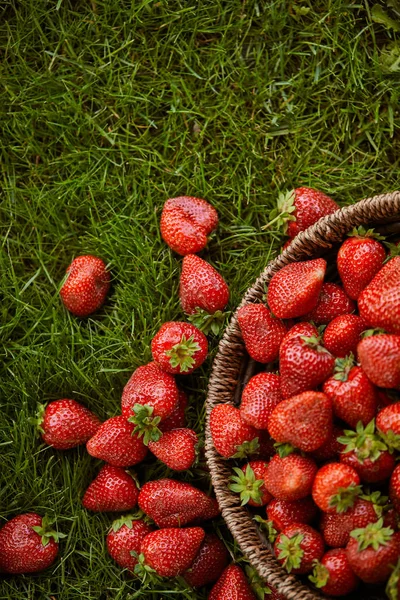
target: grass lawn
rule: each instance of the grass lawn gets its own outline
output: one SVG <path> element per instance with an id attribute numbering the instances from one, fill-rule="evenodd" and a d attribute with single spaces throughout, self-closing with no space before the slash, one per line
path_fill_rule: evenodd
<path id="1" fill-rule="evenodd" d="M 400 187 L 399 78 L 382 66 L 382 50 L 394 34 L 372 21 L 369 3 L 352 4 L 342 0 L 313 2 L 236 0 L 86 1 L 7 0 L 0 5 L 0 54 L 1 342 L 0 524 L 20 512 L 34 511 L 56 517 L 58 528 L 69 536 L 61 543 L 61 559 L 41 576 L 4 577 L 0 582 L 0 600 L 54 600 L 152 598 L 206 598 L 177 583 L 163 582 L 158 590 L 144 591 L 112 562 L 105 551 L 105 534 L 113 517 L 85 512 L 80 497 L 100 466 L 82 448 L 62 453 L 41 445 L 31 421 L 38 403 L 67 396 L 82 402 L 104 419 L 119 413 L 122 388 L 134 369 L 150 359 L 149 342 L 163 321 L 183 318 L 178 299 L 180 261 L 161 240 L 158 225 L 162 205 L 168 197 L 185 194 L 207 198 L 218 210 L 221 224 L 203 256 L 218 268 L 231 286 L 231 310 L 281 244 L 279 233 L 261 230 L 279 191 L 302 184 L 320 188 L 342 204 Z M 66 267 L 76 255 L 93 252 L 111 265 L 113 287 L 103 310 L 83 321 L 65 312 L 57 293 Z M 215 342 L 210 358 L 200 373 L 182 382 L 191 396 L 189 423 L 201 434 L 203 405 Z M 168 473 L 151 458 L 137 470 L 142 482 Z M 203 469 L 182 476 L 208 490 L 210 484 Z M 213 525 L 228 539 L 222 523 Z M 229 540 L 230 549 L 238 559 L 241 555 Z"/>

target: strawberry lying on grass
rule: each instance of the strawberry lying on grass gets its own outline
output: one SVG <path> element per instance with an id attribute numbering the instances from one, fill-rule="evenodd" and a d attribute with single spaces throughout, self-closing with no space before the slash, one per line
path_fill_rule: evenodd
<path id="1" fill-rule="evenodd" d="M 106 265 L 101 259 L 91 255 L 86 255 L 75 258 L 67 269 L 67 277 L 60 291 L 62 301 L 67 309 L 76 316 L 85 317 L 99 309 L 104 302 L 110 287 L 111 274 L 107 270 Z"/>

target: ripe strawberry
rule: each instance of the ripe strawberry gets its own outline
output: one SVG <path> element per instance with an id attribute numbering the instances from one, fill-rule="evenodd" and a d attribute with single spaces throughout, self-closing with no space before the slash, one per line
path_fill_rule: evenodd
<path id="1" fill-rule="evenodd" d="M 167 322 L 162 325 L 160 329 L 151 342 L 151 348 L 154 361 L 158 363 L 163 370 L 172 374 L 189 374 L 201 365 L 207 357 L 208 349 L 207 337 L 196 327 L 190 323 L 182 322 Z"/>
<path id="2" fill-rule="evenodd" d="M 153 529 L 142 520 L 136 520 L 133 515 L 127 515 L 116 520 L 112 524 L 106 539 L 108 553 L 117 563 L 121 567 L 133 572 L 138 561 L 135 555 L 139 555 L 141 542 Z"/>
<path id="3" fill-rule="evenodd" d="M 44 570 L 53 563 L 58 553 L 58 540 L 66 536 L 51 529 L 51 523 L 47 517 L 42 517 L 35 513 L 27 513 L 18 515 L 7 522 L 0 530 L 0 572 L 17 574 L 38 572 Z"/>
<path id="4" fill-rule="evenodd" d="M 356 354 L 357 350 L 357 346 L 360 340 L 361 333 L 367 328 L 363 319 L 359 316 L 351 314 L 344 314 L 333 319 L 328 325 L 324 331 L 323 336 L 323 344 L 327 350 L 337 357 L 343 358 L 351 353 Z"/>
<path id="5" fill-rule="evenodd" d="M 162 434 L 161 438 L 157 441 L 153 442 L 149 442 L 149 449 L 156 457 L 171 469 L 178 471 L 190 469 L 196 460 L 196 449 L 198 442 L 197 434 L 193 430 L 186 428 L 180 428 Z"/>
<path id="6" fill-rule="evenodd" d="M 386 252 L 382 244 L 377 241 L 374 237 L 379 237 L 374 234 L 372 229 L 367 231 L 362 227 L 357 228 L 359 229 L 354 229 L 350 236 L 341 246 L 338 252 L 337 259 L 337 267 L 345 290 L 350 298 L 357 300 L 362 292 L 371 281 L 380 269 L 386 257 Z"/>
<path id="7" fill-rule="evenodd" d="M 277 499 L 292 502 L 307 497 L 311 492 L 314 479 L 318 469 L 314 461 L 310 458 L 301 456 L 295 454 L 291 454 L 283 458 L 277 455 L 272 458 L 268 465 L 266 477 L 265 481 L 266 487 L 270 494 Z"/>
<path id="8" fill-rule="evenodd" d="M 377 386 L 385 388 L 400 388 L 400 336 L 382 334 L 364 338 L 358 345 L 358 355 L 361 366 L 370 380 Z"/>
<path id="9" fill-rule="evenodd" d="M 195 558 L 205 537 L 205 533 L 203 529 L 199 527 L 186 528 L 188 529 L 168 528 L 151 532 L 141 541 L 140 551 L 142 556 L 141 561 L 147 566 L 155 570 L 158 575 L 162 577 L 175 577 L 182 574 L 189 569 Z"/>
<path id="10" fill-rule="evenodd" d="M 97 431 L 101 424 L 101 420 L 89 410 L 74 400 L 68 399 L 61 399 L 49 403 L 47 406 L 39 405 L 37 417 L 37 425 L 42 437 L 43 441 L 58 450 L 63 450 L 75 447 L 81 444 L 85 444 Z"/>
<path id="11" fill-rule="evenodd" d="M 379 412 L 376 418 L 376 427 L 381 437 L 389 448 L 400 450 L 400 403 L 396 403 L 387 406 Z"/>
<path id="12" fill-rule="evenodd" d="M 314 568 L 313 575 L 308 577 L 312 583 L 326 595 L 337 597 L 344 596 L 352 592 L 357 588 L 359 580 L 352 570 L 345 550 L 341 548 L 329 550 L 325 553 L 320 562 L 317 562 Z"/>
<path id="13" fill-rule="evenodd" d="M 333 427 L 331 436 L 328 439 L 322 446 L 312 453 L 312 458 L 319 462 L 324 462 L 333 459 L 337 460 L 339 455 L 343 448 L 343 446 L 338 440 L 339 437 L 343 435 L 343 429 L 335 425 Z"/>
<path id="14" fill-rule="evenodd" d="M 354 529 L 364 527 L 370 523 L 376 522 L 382 513 L 381 507 L 372 501 L 364 498 L 357 498 L 353 507 L 342 513 L 322 513 L 320 524 L 319 528 L 327 545 L 336 548 L 346 546 L 350 538 L 350 534 Z"/>
<path id="15" fill-rule="evenodd" d="M 189 570 L 185 572 L 183 576 L 187 583 L 192 587 L 202 587 L 217 580 L 228 564 L 228 553 L 226 547 L 216 534 L 206 534 L 204 540 L 196 557 L 192 565 Z"/>
<path id="16" fill-rule="evenodd" d="M 318 325 L 331 323 L 331 321 L 339 316 L 351 313 L 355 310 L 355 302 L 349 298 L 341 286 L 333 283 L 323 283 L 317 305 L 310 313 L 302 318 L 312 321 Z"/>
<path id="17" fill-rule="evenodd" d="M 379 519 L 376 523 L 372 523 L 361 529 L 356 529 L 351 532 L 349 541 L 346 547 L 347 556 L 351 567 L 355 574 L 363 581 L 370 584 L 381 583 L 385 582 L 389 576 L 400 555 L 400 533 L 394 533 L 392 529 L 388 527 L 383 527 L 383 519 Z"/>
<path id="18" fill-rule="evenodd" d="M 210 416 L 210 429 L 214 445 L 218 453 L 225 458 L 242 457 L 256 453 L 259 447 L 258 440 L 258 430 L 245 423 L 241 416 L 239 409 L 229 404 L 219 404 L 212 409 Z"/>
<path id="19" fill-rule="evenodd" d="M 248 424 L 258 429 L 267 429 L 268 425 L 269 417 L 273 409 L 279 404 L 282 399 L 280 388 L 280 378 L 277 374 L 261 372 L 252 377 L 243 390 L 241 399 L 240 412 L 242 419 Z"/>
<path id="20" fill-rule="evenodd" d="M 281 401 L 273 410 L 269 419 L 268 430 L 272 438 L 281 443 L 288 443 L 306 452 L 311 452 L 319 448 L 329 439 L 332 429 L 332 402 L 324 393 L 309 391 Z"/>
<path id="21" fill-rule="evenodd" d="M 185 414 L 188 403 L 188 399 L 186 393 L 182 390 L 178 390 L 178 405 L 170 416 L 166 419 L 159 423 L 159 428 L 162 433 L 175 429 L 184 428 L 186 425 L 186 418 Z"/>
<path id="22" fill-rule="evenodd" d="M 208 600 L 256 600 L 256 596 L 254 595 L 242 570 L 238 565 L 229 565 L 223 572 L 219 579 L 212 589 L 208 597 Z"/>
<path id="23" fill-rule="evenodd" d="M 60 291 L 61 300 L 67 309 L 76 316 L 85 317 L 94 312 L 103 304 L 110 287 L 110 274 L 106 269 L 106 265 L 101 259 L 91 255 L 86 255 L 75 258 L 67 269 L 68 276 Z"/>
<path id="24" fill-rule="evenodd" d="M 87 443 L 87 450 L 90 455 L 105 461 L 114 466 L 121 467 L 128 467 L 136 464 L 142 461 L 147 453 L 147 448 L 140 437 L 134 433 L 134 426 L 130 423 L 122 416 L 116 416 L 105 421 L 100 427 L 96 433 Z"/>
<path id="25" fill-rule="evenodd" d="M 312 496 L 314 501 L 321 510 L 328 513 L 345 512 L 354 505 L 355 500 L 361 491 L 359 475 L 354 469 L 341 463 L 329 463 L 320 468 L 315 477 L 312 490 Z"/>
<path id="26" fill-rule="evenodd" d="M 288 319 L 302 316 L 308 313 L 316 307 L 318 301 L 324 278 L 327 264 L 325 260 L 321 258 L 308 261 L 291 263 L 280 270 L 273 276 L 269 284 L 267 295 L 268 305 L 275 316 L 282 319 Z"/>
<path id="27" fill-rule="evenodd" d="M 389 261 L 377 274 L 371 282 L 360 295 L 358 304 L 360 315 L 368 323 L 373 327 L 383 328 L 389 333 L 396 334 L 400 334 L 400 255 Z"/>
<path id="28" fill-rule="evenodd" d="M 248 304 L 241 307 L 238 311 L 237 316 L 238 322 L 247 351 L 252 358 L 257 361 L 263 363 L 273 362 L 278 357 L 280 345 L 287 331 L 283 322 L 275 318 L 265 305 L 261 304 Z"/>
<path id="29" fill-rule="evenodd" d="M 280 353 L 286 350 L 286 346 L 290 346 L 292 340 L 297 339 L 301 339 L 302 336 L 309 338 L 310 337 L 318 337 L 319 333 L 317 328 L 313 324 L 303 321 L 291 326 L 282 341 L 280 349 Z"/>
<path id="30" fill-rule="evenodd" d="M 200 251 L 207 245 L 207 236 L 218 226 L 218 215 L 215 209 L 206 201 L 199 198 L 187 196 L 180 196 L 182 197 L 171 198 L 166 201 L 162 211 L 160 224 L 161 234 L 163 239 L 169 247 L 182 256 Z"/>
<path id="31" fill-rule="evenodd" d="M 134 479 L 130 473 L 121 468 L 106 464 L 101 469 L 97 476 L 88 487 L 83 498 L 82 503 L 86 509 L 98 512 L 116 512 L 130 510 L 136 506 L 138 499 L 139 491 Z"/>
<path id="32" fill-rule="evenodd" d="M 279 563 L 290 573 L 304 574 L 309 573 L 313 570 L 314 561 L 322 559 L 324 551 L 324 543 L 320 534 L 314 529 L 308 525 L 304 524 L 293 524 L 283 530 L 276 539 L 274 546 L 274 552 Z"/>
<path id="33" fill-rule="evenodd" d="M 187 483 L 181 482 L 166 478 L 145 483 L 140 491 L 138 501 L 140 509 L 148 515 L 156 524 L 160 528 L 167 528 L 183 526 L 191 523 L 196 520 L 207 520 L 215 517 L 219 514 L 219 510 L 215 500 L 200 490 Z"/>
<path id="34" fill-rule="evenodd" d="M 400 512 L 400 463 L 393 471 L 390 481 L 389 488 L 389 496 L 397 512 Z"/>
<path id="35" fill-rule="evenodd" d="M 251 506 L 261 506 L 266 504 L 271 500 L 271 496 L 265 486 L 265 480 L 267 472 L 268 463 L 262 460 L 255 460 L 246 464 L 241 468 L 233 467 L 234 474 L 231 478 L 232 482 L 229 487 L 232 491 L 240 494 L 241 504 L 243 505 L 248 503 Z"/>
<path id="36" fill-rule="evenodd" d="M 277 531 L 281 531 L 291 525 L 300 523 L 309 524 L 314 518 L 317 512 L 317 508 L 311 498 L 308 496 L 300 500 L 290 502 L 276 499 L 272 499 L 267 506 L 266 509 L 267 516 L 272 525 Z"/>

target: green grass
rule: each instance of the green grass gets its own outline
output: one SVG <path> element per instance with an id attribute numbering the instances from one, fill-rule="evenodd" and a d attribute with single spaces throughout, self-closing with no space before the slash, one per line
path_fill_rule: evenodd
<path id="1" fill-rule="evenodd" d="M 105 552 L 105 536 L 111 516 L 89 514 L 81 507 L 81 496 L 99 466 L 81 449 L 60 453 L 43 446 L 29 421 L 40 402 L 68 396 L 83 402 L 104 419 L 118 413 L 122 388 L 134 369 L 150 359 L 149 342 L 163 321 L 183 317 L 178 300 L 180 261 L 161 241 L 158 225 L 162 204 L 169 197 L 187 193 L 207 198 L 220 212 L 220 228 L 202 255 L 219 269 L 231 286 L 231 310 L 282 242 L 277 232 L 261 230 L 280 190 L 301 184 L 320 188 L 342 203 L 400 187 L 399 80 L 382 72 L 378 56 L 393 34 L 371 21 L 369 3 L 352 4 L 342 0 L 311 2 L 195 0 L 129 1 L 7 0 L 0 5 L 0 196 L 1 200 L 0 329 L 1 340 L 0 523 L 22 511 L 37 511 L 57 518 L 57 526 L 69 536 L 61 543 L 61 559 L 49 571 L 37 576 L 5 577 L 0 583 L 0 599 L 28 600 L 134 599 L 140 587 L 114 564 Z M 104 308 L 88 320 L 76 319 L 63 309 L 58 296 L 59 285 L 70 259 L 85 252 L 101 256 L 109 263 L 114 283 Z M 191 395 L 190 422 L 199 432 L 211 357 L 205 368 L 182 383 Z M 142 598 L 205 598 L 171 581 L 158 590 L 140 592 Z M 165 474 L 162 466 L 150 460 L 138 470 L 141 481 Z M 203 470 L 183 476 L 207 489 L 210 485 Z M 226 537 L 222 523 L 214 525 Z M 230 540 L 231 552 L 240 557 Z"/>

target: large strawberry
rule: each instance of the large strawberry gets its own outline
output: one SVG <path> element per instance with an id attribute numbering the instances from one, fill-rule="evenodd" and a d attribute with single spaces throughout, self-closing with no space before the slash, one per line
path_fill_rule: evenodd
<path id="1" fill-rule="evenodd" d="M 101 259 L 91 255 L 86 255 L 75 258 L 67 269 L 67 278 L 60 291 L 62 301 L 67 309 L 76 316 L 85 317 L 94 312 L 102 305 L 104 301 L 110 286 L 110 273 L 106 270 L 106 265 Z"/>
<path id="2" fill-rule="evenodd" d="M 400 256 L 396 256 L 390 260 L 377 274 L 368 286 L 364 290 L 360 296 L 358 304 L 360 315 L 371 326 L 384 329 L 389 333 L 400 333 Z"/>
<path id="3" fill-rule="evenodd" d="M 341 463 L 328 463 L 319 469 L 315 477 L 312 490 L 312 496 L 314 501 L 321 510 L 328 513 L 345 512 L 354 505 L 355 500 L 361 491 L 359 475 L 354 469 Z"/>
<path id="4" fill-rule="evenodd" d="M 332 354 L 337 357 L 343 358 L 351 353 L 356 354 L 358 344 L 360 340 L 361 333 L 367 328 L 365 321 L 360 316 L 351 314 L 344 314 L 333 319 L 327 326 L 323 334 L 323 345 Z"/>
<path id="5" fill-rule="evenodd" d="M 259 433 L 255 428 L 247 424 L 242 418 L 239 409 L 229 404 L 219 404 L 212 409 L 210 416 L 210 429 L 214 445 L 218 453 L 225 458 L 242 457 L 256 453 L 259 447 L 258 440 Z"/>
<path id="6" fill-rule="evenodd" d="M 354 529 L 364 527 L 370 523 L 376 522 L 382 513 L 382 507 L 378 504 L 380 494 L 376 491 L 373 496 L 377 500 L 369 499 L 362 497 L 356 499 L 353 507 L 349 508 L 346 512 L 338 513 L 322 513 L 320 524 L 320 530 L 327 545 L 335 548 L 340 547 L 345 547 L 350 539 L 350 534 Z"/>
<path id="7" fill-rule="evenodd" d="M 317 305 L 310 313 L 303 318 L 313 322 L 318 325 L 331 323 L 330 322 L 334 319 L 339 316 L 351 313 L 355 310 L 355 302 L 349 298 L 341 286 L 329 282 L 323 284 L 321 290 Z"/>
<path id="8" fill-rule="evenodd" d="M 159 440 L 155 441 L 150 441 L 148 446 L 150 451 L 160 460 L 171 469 L 178 471 L 183 471 L 189 469 L 194 463 L 196 459 L 196 449 L 198 442 L 197 434 L 193 430 L 186 428 L 179 428 L 163 433 Z"/>
<path id="9" fill-rule="evenodd" d="M 381 437 L 387 446 L 398 451 L 400 450 L 400 403 L 394 403 L 396 404 L 391 404 L 383 408 L 378 414 L 376 418 L 376 427 Z"/>
<path id="10" fill-rule="evenodd" d="M 183 390 L 178 390 L 178 405 L 170 416 L 166 419 L 159 423 L 159 427 L 160 431 L 164 433 L 173 429 L 184 428 L 186 425 L 186 410 L 188 403 L 188 398 L 186 394 Z"/>
<path id="11" fill-rule="evenodd" d="M 247 304 L 239 309 L 237 315 L 238 322 L 247 351 L 252 358 L 257 361 L 263 363 L 273 362 L 278 357 L 280 345 L 287 331 L 285 324 L 280 320 L 275 318 L 265 305 L 261 304 Z"/>
<path id="12" fill-rule="evenodd" d="M 72 448 L 85 443 L 96 433 L 100 426 L 101 422 L 96 415 L 76 401 L 71 399 L 61 399 L 49 403 L 47 406 L 39 405 L 37 417 L 37 425 L 42 437 L 43 441 L 56 449 L 61 450 Z"/>
<path id="13" fill-rule="evenodd" d="M 132 515 L 127 515 L 116 520 L 112 524 L 106 539 L 107 549 L 111 557 L 116 561 L 119 566 L 132 572 L 138 561 L 136 558 L 140 551 L 140 545 L 143 540 L 153 529 L 141 519 L 137 519 Z"/>
<path id="14" fill-rule="evenodd" d="M 267 471 L 268 463 L 262 460 L 255 460 L 246 464 L 241 468 L 233 467 L 234 474 L 231 478 L 231 483 L 229 487 L 232 491 L 240 494 L 242 506 L 247 503 L 251 506 L 261 506 L 266 504 L 271 500 L 271 496 L 265 486 L 265 482 Z"/>
<path id="15" fill-rule="evenodd" d="M 252 377 L 243 390 L 240 407 L 240 412 L 242 417 L 245 422 L 258 429 L 267 429 L 268 425 L 269 417 L 272 411 L 279 403 L 282 399 L 280 388 L 280 376 L 275 374 L 262 372 Z"/>
<path id="16" fill-rule="evenodd" d="M 385 388 L 400 388 L 400 336 L 387 334 L 379 334 L 366 337 L 359 343 L 357 350 L 361 366 L 370 380 L 377 386 Z"/>
<path id="17" fill-rule="evenodd" d="M 291 263 L 280 270 L 273 276 L 269 284 L 267 295 L 268 304 L 273 314 L 277 317 L 283 319 L 289 319 L 302 316 L 308 313 L 316 307 L 322 287 L 327 265 L 326 261 L 321 258 L 308 261 Z"/>
<path id="18" fill-rule="evenodd" d="M 208 597 L 208 600 L 256 600 L 256 597 L 252 591 L 246 578 L 241 568 L 236 565 L 229 565 L 223 572 L 220 578 L 212 589 Z"/>
<path id="19" fill-rule="evenodd" d="M 313 528 L 306 524 L 294 524 L 283 529 L 276 539 L 274 546 L 275 555 L 279 563 L 290 573 L 304 574 L 312 571 L 316 560 L 320 560 L 324 552 L 324 542 L 320 534 Z"/>
<path id="20" fill-rule="evenodd" d="M 185 572 L 183 576 L 187 583 L 193 587 L 201 587 L 213 582 L 218 579 L 228 563 L 228 553 L 224 543 L 220 540 L 216 534 L 206 534 L 202 544 L 189 570 Z"/>
<path id="21" fill-rule="evenodd" d="M 82 503 L 86 509 L 98 512 L 121 512 L 133 509 L 136 505 L 138 500 L 139 492 L 137 485 L 132 475 L 127 471 L 122 468 L 106 464 L 101 469 L 97 476 L 88 487 L 83 498 Z"/>
<path id="22" fill-rule="evenodd" d="M 356 589 L 359 581 L 357 576 L 354 573 L 351 567 L 345 550 L 340 548 L 327 551 L 322 558 L 320 562 L 318 561 L 314 566 L 313 574 L 309 578 L 321 592 L 329 596 L 339 597 L 347 595 Z"/>
<path id="23" fill-rule="evenodd" d="M 314 518 L 317 512 L 317 508 L 310 496 L 304 498 L 296 501 L 288 501 L 276 499 L 272 499 L 268 504 L 266 508 L 267 516 L 272 525 L 277 531 L 281 531 L 291 525 L 300 523 L 309 524 Z"/>
<path id="24" fill-rule="evenodd" d="M 105 461 L 114 466 L 121 467 L 128 467 L 136 464 L 142 461 L 147 453 L 147 448 L 144 444 L 142 439 L 134 432 L 134 426 L 130 423 L 122 416 L 116 416 L 105 421 L 100 427 L 96 433 L 87 443 L 87 450 L 90 455 Z"/>
<path id="25" fill-rule="evenodd" d="M 282 458 L 277 455 L 272 458 L 268 465 L 265 483 L 267 489 L 271 495 L 280 500 L 291 501 L 299 500 L 310 495 L 312 488 L 314 479 L 318 470 L 317 466 L 311 458 L 300 456 L 296 454 L 292 454 Z"/>
<path id="26" fill-rule="evenodd" d="M 185 255 L 201 251 L 207 245 L 207 236 L 218 226 L 218 215 L 215 209 L 206 201 L 197 197 L 183 196 L 171 198 L 166 201 L 162 211 L 160 224 L 161 234 L 164 241 L 176 252 L 181 255 Z"/>
<path id="27" fill-rule="evenodd" d="M 207 339 L 203 333 L 196 327 L 189 323 L 176 321 L 164 323 L 151 342 L 151 349 L 154 361 L 158 363 L 164 371 L 173 374 L 189 374 L 203 363 L 207 356 L 208 350 L 208 344 Z"/>
<path id="28" fill-rule="evenodd" d="M 185 529 L 171 528 L 163 529 L 151 532 L 141 541 L 139 561 L 143 564 L 152 569 L 161 577 L 175 577 L 184 573 L 192 564 L 200 548 L 205 536 L 204 530 L 199 527 L 194 527 Z"/>

